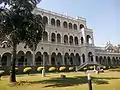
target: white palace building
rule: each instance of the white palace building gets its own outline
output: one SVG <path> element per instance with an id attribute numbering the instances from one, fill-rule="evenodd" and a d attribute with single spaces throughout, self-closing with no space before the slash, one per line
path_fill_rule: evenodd
<path id="1" fill-rule="evenodd" d="M 42 9 L 38 8 L 37 7 L 34 11 L 34 14 L 39 14 L 43 20 L 46 25 L 46 29 L 43 35 L 43 37 L 40 43 L 39 43 L 35 52 L 31 51 L 32 50 L 27 47 L 25 48 L 22 42 L 17 47 L 17 53 L 16 66 L 42 66 L 44 60 L 46 66 L 78 66 L 79 68 L 85 65 L 89 64 L 93 64 L 109 66 L 120 66 L 120 45 L 116 46 L 114 46 L 110 43 L 107 43 L 106 47 L 96 47 L 94 44 L 93 30 L 88 28 L 86 24 L 86 20 L 83 18 L 79 17 L 75 18 L 65 15 L 60 14 Z M 3 66 L 10 66 L 11 58 L 11 53 L 12 49 L 8 43 L 6 42 L 8 41 L 5 41 L 1 43 L 0 52 L 0 65 Z"/>

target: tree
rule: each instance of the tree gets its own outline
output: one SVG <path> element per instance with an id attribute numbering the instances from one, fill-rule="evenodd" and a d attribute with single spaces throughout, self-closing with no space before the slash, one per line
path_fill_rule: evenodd
<path id="1" fill-rule="evenodd" d="M 39 0 L 7 0 L 1 0 L 0 3 L 4 3 L 4 6 L 0 7 L 0 38 L 3 42 L 5 39 L 11 44 L 12 50 L 12 56 L 11 65 L 10 78 L 10 82 L 16 82 L 15 69 L 16 53 L 16 49 L 18 44 L 21 42 L 25 43 L 25 47 L 27 44 L 32 50 L 36 50 L 37 46 L 37 45 L 40 41 L 42 37 L 42 35 L 45 29 L 45 25 L 44 25 L 42 20 L 41 20 L 39 15 L 36 15 L 32 13 L 32 12 L 36 6 L 38 1 L 41 1 Z"/>

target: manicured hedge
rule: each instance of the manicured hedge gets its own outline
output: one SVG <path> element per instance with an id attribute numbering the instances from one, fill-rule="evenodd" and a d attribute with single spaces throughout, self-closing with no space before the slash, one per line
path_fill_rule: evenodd
<path id="1" fill-rule="evenodd" d="M 23 69 L 23 72 L 28 74 L 29 75 L 32 70 L 32 68 L 31 67 L 27 67 Z"/>
<path id="2" fill-rule="evenodd" d="M 59 71 L 62 71 L 60 72 L 65 71 L 66 67 L 65 66 L 61 66 L 59 69 Z"/>
<path id="3" fill-rule="evenodd" d="M 74 67 L 69 67 L 69 71 L 73 71 L 74 69 Z"/>
<path id="4" fill-rule="evenodd" d="M 44 67 L 38 67 L 37 70 L 39 72 L 41 72 L 42 71 Z"/>
<path id="5" fill-rule="evenodd" d="M 50 67 L 48 71 L 51 72 L 52 72 L 56 71 L 56 68 L 54 67 Z"/>

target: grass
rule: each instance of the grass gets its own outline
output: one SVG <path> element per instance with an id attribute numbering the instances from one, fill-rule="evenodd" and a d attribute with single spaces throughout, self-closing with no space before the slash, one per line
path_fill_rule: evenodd
<path id="1" fill-rule="evenodd" d="M 18 82 L 14 84 L 10 84 L 9 82 L 9 78 L 8 76 L 4 76 L 0 82 L 0 90 L 51 90 L 49 89 L 54 90 L 65 90 L 69 89 L 70 90 L 88 90 L 87 77 L 84 72 L 72 72 L 70 73 L 65 73 L 66 77 L 65 79 L 61 79 L 60 76 L 62 74 L 64 74 L 62 73 L 52 73 L 54 74 L 49 73 L 49 74 L 47 73 L 46 77 L 42 78 L 41 74 L 27 75 L 19 75 L 17 76 L 17 80 Z M 106 90 L 104 89 L 113 90 L 120 90 L 120 72 L 111 72 L 107 71 L 104 73 L 97 74 L 91 73 L 93 85 L 93 90 Z"/>

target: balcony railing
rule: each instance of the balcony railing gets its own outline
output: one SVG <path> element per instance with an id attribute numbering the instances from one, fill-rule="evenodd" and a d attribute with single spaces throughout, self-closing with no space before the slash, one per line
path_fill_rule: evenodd
<path id="1" fill-rule="evenodd" d="M 47 10 L 41 8 L 37 8 L 35 9 L 42 12 L 50 13 L 51 14 L 59 16 L 57 17 L 69 18 L 67 19 L 77 20 L 81 20 L 86 21 L 86 19 L 81 17 L 77 17 L 77 19 L 69 16 L 57 13 Z"/>

